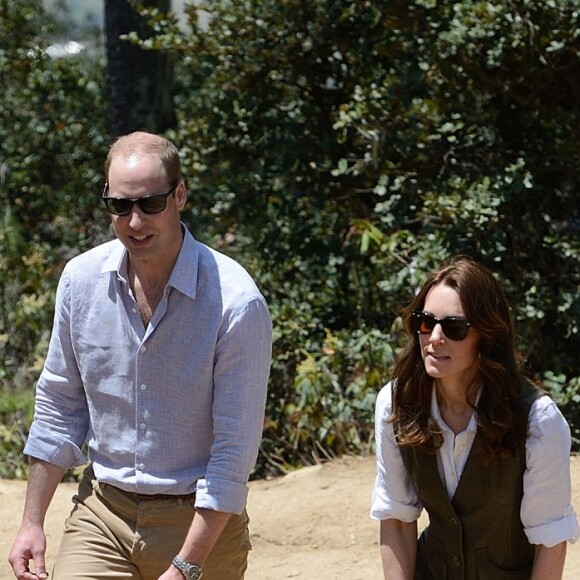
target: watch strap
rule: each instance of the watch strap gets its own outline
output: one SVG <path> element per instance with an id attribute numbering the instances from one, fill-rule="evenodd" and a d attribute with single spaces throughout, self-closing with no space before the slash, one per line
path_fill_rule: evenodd
<path id="1" fill-rule="evenodd" d="M 201 579 L 203 571 L 201 567 L 195 564 L 189 563 L 183 560 L 180 556 L 176 555 L 172 561 L 173 566 L 179 570 L 187 580 L 197 580 Z"/>

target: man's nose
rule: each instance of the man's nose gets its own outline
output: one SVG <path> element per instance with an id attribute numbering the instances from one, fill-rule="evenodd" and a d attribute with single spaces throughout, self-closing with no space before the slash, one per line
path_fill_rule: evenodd
<path id="1" fill-rule="evenodd" d="M 143 217 L 144 215 L 143 213 L 135 203 L 131 209 L 129 224 L 133 229 L 139 229 L 143 225 L 144 221 Z"/>

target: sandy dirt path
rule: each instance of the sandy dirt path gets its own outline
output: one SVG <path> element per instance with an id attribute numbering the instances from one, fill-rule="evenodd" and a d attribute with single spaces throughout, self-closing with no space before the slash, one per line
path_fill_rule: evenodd
<path id="1" fill-rule="evenodd" d="M 253 549 L 250 558 L 246 580 L 281 580 L 291 578 L 302 580 L 381 580 L 381 570 L 378 551 L 378 524 L 368 518 L 369 503 L 374 477 L 374 460 L 370 458 L 344 458 L 324 465 L 304 468 L 284 477 L 273 480 L 251 482 L 248 510 L 250 514 Z M 25 483 L 16 481 L 0 480 L 0 580 L 12 579 L 6 558 L 19 523 L 25 492 Z M 74 484 L 62 484 L 59 488 L 47 516 L 48 557 L 50 562 L 58 545 L 63 521 L 70 508 L 70 499 L 75 489 Z M 569 546 L 564 579 L 578 580 L 580 576 L 580 543 Z M 580 457 L 574 456 L 572 462 L 573 503 L 580 512 Z"/>

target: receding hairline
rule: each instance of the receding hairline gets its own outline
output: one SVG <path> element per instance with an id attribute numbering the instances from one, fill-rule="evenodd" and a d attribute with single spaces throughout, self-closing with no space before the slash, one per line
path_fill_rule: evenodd
<path id="1" fill-rule="evenodd" d="M 180 164 L 179 153 L 175 145 L 163 136 L 140 131 L 119 137 L 116 139 L 109 150 L 105 163 L 105 177 L 108 181 L 108 175 L 113 159 L 118 158 L 128 159 L 133 156 L 147 156 L 159 159 L 165 170 L 168 179 L 172 182 L 180 179 Z"/>

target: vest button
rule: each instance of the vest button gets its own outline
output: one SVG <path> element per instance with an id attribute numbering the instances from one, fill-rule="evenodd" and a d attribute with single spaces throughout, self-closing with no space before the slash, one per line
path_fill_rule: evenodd
<path id="1" fill-rule="evenodd" d="M 459 556 L 455 555 L 453 556 L 452 556 L 451 560 L 454 566 L 459 567 L 461 564 L 461 560 Z"/>
<path id="2" fill-rule="evenodd" d="M 457 526 L 458 525 L 458 521 L 457 520 L 454 516 L 450 516 L 448 519 L 449 523 L 453 525 L 453 526 Z"/>

